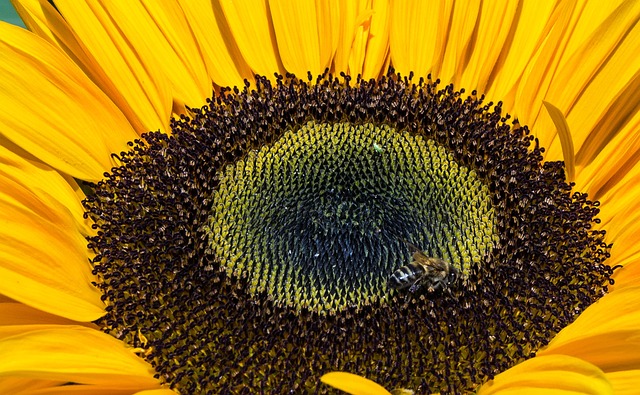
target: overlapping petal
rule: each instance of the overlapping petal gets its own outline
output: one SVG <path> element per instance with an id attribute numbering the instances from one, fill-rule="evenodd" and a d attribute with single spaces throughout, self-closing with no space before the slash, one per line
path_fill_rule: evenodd
<path id="1" fill-rule="evenodd" d="M 110 154 L 122 150 L 134 135 L 129 124 L 112 102 L 62 53 L 37 36 L 15 26 L 0 23 L 0 102 L 0 133 L 19 146 L 63 173 L 86 180 L 99 180 L 104 172 L 112 167 Z"/>
<path id="2" fill-rule="evenodd" d="M 232 39 L 228 24 L 224 18 L 222 10 L 217 2 L 213 2 L 209 0 L 178 0 L 181 6 L 197 41 L 209 75 L 212 81 L 219 86 L 242 86 L 244 78 L 253 81 L 253 73 L 242 56 L 236 42 Z"/>
<path id="3" fill-rule="evenodd" d="M 0 210 L 2 214 L 0 232 L 0 293 L 39 309 L 66 317 L 82 321 L 90 321 L 102 316 L 104 306 L 100 299 L 100 293 L 91 283 L 93 279 L 84 235 L 88 235 L 90 230 L 82 215 L 83 210 L 79 202 L 75 183 L 7 141 L 0 145 Z"/>
<path id="4" fill-rule="evenodd" d="M 477 395 L 507 395 L 511 394 L 536 395 L 542 394 L 559 395 L 568 395 L 572 394 L 579 395 L 601 395 L 614 394 L 613 388 L 602 371 L 595 366 L 579 359 L 564 355 L 553 355 L 551 356 L 539 357 L 528 360 L 502 373 L 481 388 Z"/>
<path id="5" fill-rule="evenodd" d="M 116 11 L 126 4 L 118 2 L 108 2 L 102 3 L 98 1 L 78 2 L 56 1 L 55 10 L 47 1 L 26 0 L 17 2 L 20 15 L 28 21 L 27 26 L 37 25 L 39 30 L 66 50 L 68 54 L 79 62 L 83 69 L 95 84 L 100 87 L 124 114 L 129 122 L 138 133 L 161 129 L 166 131 L 172 110 L 173 104 L 171 84 L 158 65 L 161 59 L 144 57 L 151 52 L 144 41 L 146 33 L 151 40 L 158 39 L 157 29 L 147 32 L 153 21 L 137 6 L 132 12 L 138 11 L 123 20 L 112 18 L 109 11 Z M 132 38 L 133 42 L 125 35 L 124 26 L 135 30 L 135 15 L 147 22 L 147 29 L 140 29 Z M 162 45 L 154 41 L 157 47 Z M 165 48 L 169 45 L 163 42 Z"/>
<path id="6" fill-rule="evenodd" d="M 76 383 L 80 385 L 88 385 L 95 389 L 108 389 L 112 391 L 129 391 L 129 393 L 141 390 L 159 388 L 159 384 L 153 377 L 153 368 L 136 355 L 131 349 L 127 349 L 121 341 L 99 331 L 79 326 L 65 325 L 12 325 L 0 327 L 0 378 L 9 377 L 43 380 L 62 383 Z M 80 391 L 82 387 L 78 387 L 74 391 Z"/>
<path id="7" fill-rule="evenodd" d="M 99 292 L 93 287 L 84 236 L 90 232 L 79 203 L 82 195 L 72 178 L 97 181 L 112 165 L 110 154 L 122 150 L 125 142 L 148 130 L 166 130 L 171 115 L 187 106 L 200 106 L 211 91 L 211 81 L 220 86 L 239 85 L 254 72 L 272 77 L 274 72 L 320 73 L 326 68 L 375 79 L 391 61 L 397 71 L 425 76 L 428 72 L 448 83 L 486 93 L 490 100 L 504 100 L 506 110 L 530 125 L 547 150 L 547 160 L 566 159 L 579 189 L 602 201 L 601 227 L 608 230 L 607 241 L 613 243 L 611 264 L 621 264 L 613 292 L 585 311 L 577 321 L 562 331 L 540 355 L 498 376 L 479 393 L 554 393 L 593 393 L 632 392 L 640 376 L 640 289 L 640 245 L 637 241 L 640 221 L 640 114 L 640 23 L 640 2 L 632 0 L 608 2 L 567 1 L 485 2 L 347 2 L 335 7 L 326 2 L 249 1 L 181 1 L 177 4 L 148 2 L 56 1 L 56 9 L 46 0 L 20 0 L 15 3 L 27 26 L 40 37 L 0 23 L 0 132 L 12 142 L 2 141 L 0 155 L 0 292 L 22 303 L 0 303 L 0 390 L 39 391 L 43 393 L 124 393 L 158 387 L 150 367 L 118 341 L 90 328 L 72 325 L 70 320 L 91 321 L 103 312 Z M 388 393 L 374 383 L 343 373 L 328 374 L 322 380 L 352 393 Z M 173 391 L 154 389 L 139 394 L 162 395 Z M 49 388 L 71 381 L 84 385 Z"/>

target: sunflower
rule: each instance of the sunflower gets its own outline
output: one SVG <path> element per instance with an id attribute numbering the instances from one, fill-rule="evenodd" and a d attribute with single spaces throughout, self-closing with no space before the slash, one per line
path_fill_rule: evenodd
<path id="1" fill-rule="evenodd" d="M 639 127 L 640 1 L 424 2 L 222 1 L 122 2 L 13 1 L 28 30 L 0 22 L 0 200 L 2 221 L 0 251 L 0 388 L 2 393 L 328 393 L 335 387 L 354 394 L 447 392 L 512 393 L 633 393 L 640 373 L 640 290 L 638 284 Z"/>

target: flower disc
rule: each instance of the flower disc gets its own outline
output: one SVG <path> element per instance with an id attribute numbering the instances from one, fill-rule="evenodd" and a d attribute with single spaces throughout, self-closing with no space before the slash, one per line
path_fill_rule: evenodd
<path id="1" fill-rule="evenodd" d="M 256 87 L 223 91 L 206 105 L 172 124 L 172 135 L 151 132 L 118 157 L 122 164 L 94 187 L 84 206 L 98 229 L 89 246 L 97 252 L 93 262 L 108 314 L 97 323 L 110 334 L 145 352 L 141 355 L 152 363 L 162 381 L 182 393 L 323 393 L 331 391 L 319 382 L 320 375 L 335 369 L 363 375 L 389 388 L 410 388 L 419 393 L 469 391 L 500 372 L 528 358 L 608 290 L 612 269 L 603 262 L 609 255 L 603 232 L 591 229 L 599 206 L 566 184 L 562 162 L 542 162 L 541 149 L 526 128 L 502 115 L 501 105 L 486 104 L 473 92 L 469 97 L 449 86 L 439 90 L 437 81 L 414 81 L 391 74 L 377 81 L 339 79 L 325 74 L 312 83 L 288 76 L 273 84 L 258 76 Z M 394 291 L 387 283 L 391 274 L 412 262 L 411 244 L 460 272 L 460 277 L 438 293 L 424 286 L 444 277 L 441 270 L 406 269 L 419 286 Z"/>
<path id="2" fill-rule="evenodd" d="M 426 255 L 444 259 L 464 274 L 472 264 L 479 264 L 494 244 L 496 227 L 488 187 L 468 168 L 458 165 L 445 148 L 430 140 L 392 129 L 385 125 L 337 123 L 321 124 L 310 122 L 298 129 L 289 131 L 272 144 L 257 150 L 221 170 L 218 187 L 214 193 L 212 214 L 208 229 L 214 252 L 227 272 L 236 276 L 248 275 L 251 294 L 265 293 L 271 299 L 299 309 L 309 308 L 322 313 L 373 302 L 390 296 L 386 281 L 396 269 L 410 262 L 409 245 L 419 245 Z"/>

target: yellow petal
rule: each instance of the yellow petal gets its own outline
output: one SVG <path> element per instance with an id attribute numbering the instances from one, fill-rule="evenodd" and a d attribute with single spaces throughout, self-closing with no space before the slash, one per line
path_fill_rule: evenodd
<path id="1" fill-rule="evenodd" d="M 64 213 L 75 220 L 78 230 L 85 236 L 90 234 L 91 221 L 83 219 L 84 209 L 81 203 L 84 195 L 74 180 L 64 176 L 57 172 L 17 146 L 4 138 L 0 137 L 0 183 L 2 192 L 11 194 L 14 199 L 22 201 L 31 200 L 39 205 L 39 215 L 55 220 L 55 213 Z M 22 198 L 18 198 L 19 193 Z"/>
<path id="2" fill-rule="evenodd" d="M 384 388 L 378 384 L 368 379 L 351 373 L 343 372 L 333 372 L 325 374 L 321 378 L 322 382 L 336 388 L 353 395 L 390 395 L 390 393 Z"/>
<path id="3" fill-rule="evenodd" d="M 0 380 L 0 393 L 5 394 L 17 395 L 36 394 L 46 393 L 47 388 L 63 385 L 65 382 L 49 380 L 42 380 L 18 377 L 2 377 Z"/>
<path id="4" fill-rule="evenodd" d="M 377 78 L 387 71 L 389 59 L 390 10 L 389 4 L 385 1 L 377 1 L 372 4 L 371 13 L 362 21 L 356 25 L 356 33 L 353 41 L 352 50 L 349 59 L 349 73 L 352 75 L 362 74 L 363 79 Z"/>
<path id="5" fill-rule="evenodd" d="M 502 48 L 500 56 L 493 70 L 489 84 L 489 88 L 485 93 L 493 101 L 501 100 L 512 115 L 521 116 L 514 107 L 515 92 L 525 70 L 529 64 L 542 47 L 555 38 L 556 33 L 548 34 L 552 30 L 562 30 L 556 24 L 560 8 L 566 7 L 568 1 L 559 8 L 557 0 L 521 1 L 519 10 L 512 25 L 512 37 L 508 37 Z M 457 8 L 462 8 L 465 3 L 456 3 Z M 539 99 L 536 104 L 540 105 Z"/>
<path id="6" fill-rule="evenodd" d="M 42 325 L 0 327 L 0 377 L 16 377 L 33 378 L 103 386 L 134 391 L 159 388 L 159 383 L 153 378 L 154 370 L 149 364 L 137 356 L 120 341 L 99 331 L 77 326 Z"/>
<path id="7" fill-rule="evenodd" d="M 609 373 L 605 373 L 607 378 L 613 386 L 614 392 L 617 395 L 630 395 L 637 394 L 638 390 L 638 383 L 640 383 L 640 370 L 628 370 L 630 371 L 625 371 Z"/>
<path id="8" fill-rule="evenodd" d="M 77 45 L 68 44 L 69 48 L 79 47 L 82 52 L 75 54 L 92 79 L 112 100 L 122 111 L 138 133 L 154 130 L 167 130 L 173 105 L 172 100 L 171 87 L 158 64 L 163 59 L 149 59 L 144 49 L 134 47 L 118 24 L 126 25 L 126 21 L 114 19 L 107 11 L 106 7 L 97 0 L 78 3 L 74 1 L 61 0 L 55 3 L 66 25 L 66 29 L 60 32 L 56 31 L 57 25 L 49 26 L 59 40 L 70 40 L 69 35 L 76 41 Z M 154 34 L 145 28 L 139 34 Z M 126 2 L 127 6 L 134 3 Z M 108 2 L 111 6 L 116 3 Z"/>
<path id="9" fill-rule="evenodd" d="M 626 266 L 640 260 L 640 243 L 638 243 L 638 234 L 640 230 L 640 134 L 628 130 L 617 135 L 594 161 L 588 167 L 578 174 L 577 185 L 578 190 L 589 192 L 590 199 L 598 199 L 601 203 L 598 217 L 603 221 L 596 227 L 606 230 L 606 241 L 613 244 L 611 252 L 611 258 L 606 261 L 610 266 L 625 265 L 625 270 L 615 274 L 617 278 L 626 277 L 633 269 Z M 636 131 L 639 130 L 640 112 L 634 122 Z M 629 285 L 633 284 L 632 278 L 628 278 L 624 281 Z M 622 283 L 617 280 L 616 288 Z M 591 174 L 593 179 L 588 179 Z"/>
<path id="10" fill-rule="evenodd" d="M 476 26 L 475 38 L 469 59 L 460 78 L 455 80 L 456 86 L 469 90 L 476 89 L 481 93 L 486 91 L 494 69 L 500 58 L 503 47 L 507 41 L 512 38 L 518 24 L 516 17 L 519 12 L 519 3 L 507 0 L 500 1 L 482 2 L 480 9 L 480 16 Z"/>
<path id="11" fill-rule="evenodd" d="M 55 168 L 76 178 L 96 181 L 101 179 L 103 173 L 112 167 L 110 152 L 117 152 L 126 147 L 126 143 L 133 135 L 131 126 L 111 101 L 63 54 L 43 40 L 23 29 L 0 22 L 0 72 L 3 76 L 0 82 L 0 131 L 13 142 Z"/>
<path id="12" fill-rule="evenodd" d="M 575 356 L 595 365 L 605 372 L 610 372 L 640 369 L 640 311 L 638 307 L 640 303 L 640 286 L 619 289 L 606 295 L 597 302 L 588 308 L 571 324 L 560 332 L 543 351 L 538 352 L 539 356 L 561 354 Z"/>
<path id="13" fill-rule="evenodd" d="M 636 104 L 640 98 L 638 91 L 640 84 L 638 69 L 640 64 L 637 54 L 640 50 L 640 4 L 636 1 L 622 1 L 620 5 L 611 11 L 586 1 L 586 9 L 580 13 L 579 22 L 575 32 L 570 35 L 571 48 L 564 52 L 561 62 L 554 76 L 545 99 L 559 108 L 566 116 L 573 133 L 577 165 L 587 165 L 606 144 L 637 111 Z M 549 150 L 548 157 L 553 159 L 557 158 L 561 149 L 559 142 L 555 141 L 548 146 Z"/>
<path id="14" fill-rule="evenodd" d="M 385 1 L 351 1 L 339 3 L 339 7 L 332 6 L 331 10 L 336 13 L 331 18 L 339 20 L 336 32 L 335 54 L 333 72 L 337 74 L 344 72 L 354 76 L 361 75 L 365 79 L 376 78 L 385 73 L 388 66 L 389 54 L 390 8 L 389 3 Z"/>
<path id="15" fill-rule="evenodd" d="M 286 70 L 293 73 L 302 78 L 306 77 L 308 70 L 314 76 L 322 74 L 330 65 L 335 49 L 333 45 L 333 35 L 338 34 L 337 21 L 331 21 L 330 17 L 331 13 L 327 2 L 321 0 L 317 1 L 311 0 L 275 0 L 269 2 L 269 7 L 280 56 Z"/>
<path id="16" fill-rule="evenodd" d="M 47 1 L 43 2 L 36 0 L 12 0 L 14 7 L 27 28 L 30 31 L 44 39 L 64 52 L 80 67 L 87 73 L 85 66 L 89 63 L 82 52 L 82 47 L 73 34 L 69 29 L 69 27 L 56 9 Z"/>
<path id="17" fill-rule="evenodd" d="M 13 387 L 9 391 L 4 391 L 3 380 L 0 381 L 0 393 L 15 395 L 114 395 L 132 395 L 132 389 L 123 389 L 109 385 L 83 385 L 75 384 L 71 385 L 67 382 L 44 380 L 14 379 L 8 379 L 14 382 Z M 147 390 L 135 393 L 140 394 L 177 395 L 174 391 L 162 390 Z"/>
<path id="18" fill-rule="evenodd" d="M 266 1 L 261 0 L 237 1 L 229 0 L 220 0 L 220 4 L 234 38 L 244 58 L 254 72 L 273 79 L 273 73 L 278 72 L 284 74 L 278 54 L 278 49 L 273 28 L 268 17 Z"/>
<path id="19" fill-rule="evenodd" d="M 573 142 L 569 127 L 565 118 L 561 111 L 550 103 L 545 101 L 542 101 L 546 108 L 555 125 L 559 137 L 562 144 L 563 158 L 565 166 L 567 181 L 573 181 L 575 177 L 575 159 Z"/>
<path id="20" fill-rule="evenodd" d="M 78 324 L 77 322 L 55 315 L 41 311 L 20 303 L 12 302 L 14 303 L 0 303 L 0 326 L 15 325 L 47 324 L 70 325 Z"/>
<path id="21" fill-rule="evenodd" d="M 548 18 L 535 45 L 519 82 L 515 89 L 515 100 L 512 114 L 531 127 L 534 135 L 540 139 L 541 145 L 547 149 L 549 145 L 557 136 L 555 127 L 547 111 L 542 110 L 542 102 L 547 94 L 551 83 L 564 84 L 560 81 L 556 83 L 553 78 L 561 61 L 564 48 L 566 44 L 567 37 L 572 37 L 570 33 L 575 23 L 574 16 L 580 12 L 581 6 L 574 0 L 557 4 L 553 4 L 553 9 L 547 12 Z M 561 160 L 561 156 L 550 156 L 548 160 Z M 523 16 L 523 21 L 536 18 L 532 16 Z M 557 103 L 550 99 L 546 101 L 557 107 Z M 559 108 L 563 114 L 563 109 Z M 524 25 L 526 30 L 526 21 Z"/>
<path id="22" fill-rule="evenodd" d="M 446 83 L 456 82 L 456 88 L 467 88 L 458 85 L 460 76 L 466 66 L 469 59 L 469 49 L 472 44 L 476 27 L 478 20 L 481 1 L 477 0 L 472 0 L 463 2 L 455 2 L 452 7 L 451 12 L 451 21 L 449 26 L 445 29 L 447 38 L 443 45 L 442 61 L 434 63 L 433 68 L 434 78 L 439 78 Z"/>
<path id="23" fill-rule="evenodd" d="M 109 1 L 102 3 L 108 14 L 117 21 L 118 28 L 126 38 L 129 44 L 133 46 L 147 69 L 159 68 L 163 74 L 163 78 L 169 81 L 172 91 L 174 102 L 183 103 L 191 107 L 199 107 L 205 104 L 207 98 L 212 95 L 212 85 L 207 73 L 205 65 L 186 18 L 180 6 L 173 2 L 146 1 L 140 2 L 121 2 Z"/>
<path id="24" fill-rule="evenodd" d="M 636 112 L 631 120 L 623 126 L 621 126 L 619 131 L 585 167 L 579 166 L 576 180 L 576 184 L 579 190 L 589 193 L 591 198 L 599 200 L 606 198 L 610 194 L 617 194 L 618 190 L 628 180 L 636 177 L 640 172 L 638 164 L 640 160 L 640 118 L 640 112 Z M 637 188 L 627 188 L 631 185 L 626 185 L 624 192 L 631 193 Z M 616 200 L 606 199 L 611 203 L 616 204 Z M 625 207 L 621 205 L 620 207 L 615 207 L 616 211 Z"/>
<path id="25" fill-rule="evenodd" d="M 100 298 L 101 293 L 90 283 L 96 279 L 92 276 L 85 239 L 78 230 L 77 222 L 69 210 L 59 203 L 43 200 L 16 181 L 9 177 L 1 177 L 0 182 L 0 220 L 2 224 L 0 228 L 0 293 L 16 300 L 44 311 L 79 321 L 92 321 L 102 316 L 104 306 Z"/>
<path id="26" fill-rule="evenodd" d="M 525 361 L 501 373 L 480 388 L 478 395 L 490 395 L 494 394 L 503 395 L 511 394 L 534 395 L 542 395 L 547 394 L 554 395 L 587 394 L 600 395 L 613 394 L 613 388 L 602 371 L 595 366 L 577 358 L 564 355 L 551 355 L 553 356 L 535 357 Z"/>
<path id="27" fill-rule="evenodd" d="M 332 8 L 335 12 L 334 16 L 338 18 L 338 37 L 335 43 L 336 49 L 333 61 L 334 72 L 338 74 L 341 72 L 349 72 L 349 62 L 352 45 L 355 38 L 357 22 L 363 19 L 363 17 L 371 15 L 371 10 L 366 8 L 368 2 L 355 0 L 353 1 L 338 2 L 337 6 Z"/>
<path id="28" fill-rule="evenodd" d="M 426 76 L 440 60 L 440 53 L 445 37 L 445 33 L 448 28 L 448 14 L 450 10 L 449 5 L 442 2 L 435 2 L 415 0 L 403 2 L 397 1 L 391 4 L 390 36 L 389 40 L 391 60 L 395 69 L 405 75 L 413 72 L 419 76 Z"/>
<path id="29" fill-rule="evenodd" d="M 242 86 L 244 79 L 253 80 L 253 73 L 242 56 L 238 47 L 232 36 L 221 9 L 218 3 L 207 0 L 178 0 L 181 6 L 201 50 L 210 78 L 219 86 Z"/>

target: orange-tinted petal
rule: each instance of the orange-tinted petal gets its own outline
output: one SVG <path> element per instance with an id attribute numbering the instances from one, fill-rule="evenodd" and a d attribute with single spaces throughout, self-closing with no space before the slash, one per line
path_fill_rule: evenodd
<path id="1" fill-rule="evenodd" d="M 168 389 L 158 389 L 156 390 L 146 390 L 138 392 L 137 392 L 133 395 L 176 395 L 176 392 L 173 391 Z"/>
<path id="2" fill-rule="evenodd" d="M 0 326 L 15 325 L 47 324 L 70 325 L 78 324 L 78 323 L 60 316 L 44 312 L 45 311 L 38 310 L 24 304 L 14 302 L 12 303 L 0 303 Z"/>
<path id="3" fill-rule="evenodd" d="M 46 380 L 18 377 L 0 377 L 0 393 L 5 394 L 17 395 L 36 394 L 46 393 L 47 389 L 65 384 L 65 382 L 50 380 Z"/>

